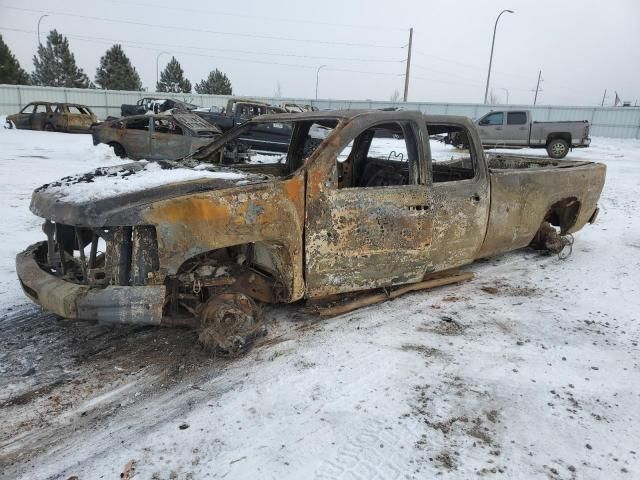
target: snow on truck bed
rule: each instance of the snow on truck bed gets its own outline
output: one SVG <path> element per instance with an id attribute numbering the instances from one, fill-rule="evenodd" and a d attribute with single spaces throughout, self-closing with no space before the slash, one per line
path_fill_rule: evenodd
<path id="1" fill-rule="evenodd" d="M 62 176 L 121 163 L 107 148 L 92 146 L 90 136 L 0 130 L 0 201 L 3 223 L 0 233 L 0 329 L 0 478 L 50 479 L 78 475 L 80 479 L 118 478 L 126 462 L 135 461 L 137 479 L 388 478 L 640 479 L 640 368 L 638 311 L 640 306 L 640 220 L 639 215 L 640 141 L 593 138 L 592 148 L 572 151 L 567 158 L 604 161 L 608 168 L 599 221 L 576 234 L 573 253 L 566 261 L 522 250 L 471 265 L 477 277 L 469 283 L 419 293 L 323 321 L 296 305 L 268 307 L 269 335 L 244 357 L 234 360 L 215 359 L 194 345 L 196 335 L 186 330 L 101 325 L 56 319 L 29 303 L 19 290 L 13 266 L 13 255 L 30 243 L 42 239 L 41 220 L 28 211 L 31 190 Z M 519 151 L 542 156 L 543 150 Z"/>

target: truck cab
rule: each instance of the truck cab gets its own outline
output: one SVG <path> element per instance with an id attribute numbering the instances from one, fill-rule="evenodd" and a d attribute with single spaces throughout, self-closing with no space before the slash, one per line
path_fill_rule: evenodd
<path id="1" fill-rule="evenodd" d="M 479 134 L 485 146 L 514 146 L 521 145 L 524 139 L 528 139 L 531 121 L 529 111 L 497 111 L 488 113 L 477 122 Z"/>

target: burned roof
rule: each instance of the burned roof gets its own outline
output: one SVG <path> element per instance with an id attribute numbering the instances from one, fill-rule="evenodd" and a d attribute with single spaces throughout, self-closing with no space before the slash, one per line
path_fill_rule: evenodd
<path id="1" fill-rule="evenodd" d="M 216 133 L 222 133 L 220 129 L 215 125 L 208 122 L 201 117 L 192 113 L 188 113 L 182 112 L 180 113 L 174 113 L 170 115 L 176 120 L 176 122 L 194 131 L 212 131 Z"/>

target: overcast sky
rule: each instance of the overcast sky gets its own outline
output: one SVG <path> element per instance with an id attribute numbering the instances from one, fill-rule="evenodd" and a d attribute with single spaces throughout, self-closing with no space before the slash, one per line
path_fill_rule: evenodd
<path id="1" fill-rule="evenodd" d="M 187 77 L 195 84 L 216 67 L 228 74 L 235 94 L 268 96 L 275 94 L 279 82 L 282 96 L 314 97 L 317 67 L 325 64 L 319 75 L 319 98 L 388 100 L 397 89 L 402 94 L 409 27 L 415 28 L 409 94 L 409 101 L 482 102 L 494 23 L 498 13 L 505 8 L 515 10 L 514 14 L 505 13 L 498 24 L 491 87 L 503 104 L 509 91 L 509 103 L 532 103 L 539 69 L 543 79 L 538 104 L 599 105 L 605 88 L 608 92 L 605 104 L 611 104 L 616 90 L 622 99 L 640 103 L 640 0 L 479 0 L 437 1 L 423 0 L 279 1 L 211 2 L 207 1 L 121 0 L 98 1 L 76 0 L 0 0 L 0 32 L 27 72 L 33 69 L 32 58 L 37 46 L 36 26 L 41 15 L 48 14 L 41 22 L 41 41 L 53 27 L 68 37 L 78 65 L 93 79 L 100 57 L 111 44 L 120 42 L 140 74 L 145 88 L 154 91 L 158 53 L 161 70 L 173 54 L 180 61 Z"/>

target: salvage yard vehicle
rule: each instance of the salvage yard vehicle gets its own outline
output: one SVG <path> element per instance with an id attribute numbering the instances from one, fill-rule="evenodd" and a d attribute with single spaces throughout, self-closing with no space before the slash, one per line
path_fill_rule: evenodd
<path id="1" fill-rule="evenodd" d="M 150 113 L 154 113 L 156 114 L 175 109 L 181 111 L 190 111 L 198 107 L 197 106 L 189 103 L 174 99 L 163 99 L 148 97 L 140 99 L 135 105 L 121 104 L 121 116 L 125 116 L 142 115 Z"/>
<path id="2" fill-rule="evenodd" d="M 430 116 L 408 111 L 345 111 L 260 116 L 225 134 L 180 162 L 137 163 L 107 168 L 44 185 L 32 193 L 31 212 L 43 218 L 46 238 L 17 255 L 17 273 L 26 295 L 46 309 L 64 317 L 119 323 L 166 325 L 186 324 L 200 328 L 199 339 L 205 343 L 213 337 L 216 347 L 229 352 L 243 347 L 259 325 L 257 302 L 275 303 L 325 299 L 340 294 L 421 282 L 427 275 L 466 265 L 477 259 L 536 244 L 552 249 L 565 236 L 594 221 L 606 171 L 604 164 L 584 161 L 562 161 L 520 156 L 485 157 L 475 124 L 463 116 Z M 228 145 L 240 137 L 273 123 L 285 123 L 293 132 L 287 151 L 277 163 L 221 166 Z M 432 159 L 429 136 L 456 133 L 466 136 L 469 152 L 441 161 Z M 319 145 L 309 131 L 320 126 L 329 132 Z M 387 131 L 396 131 L 402 139 L 388 139 Z M 392 151 L 384 146 L 394 141 Z"/>
<path id="3" fill-rule="evenodd" d="M 220 130 L 193 113 L 175 113 L 168 115 L 139 115 L 106 121 L 93 128 L 92 133 L 94 145 L 105 143 L 112 147 L 117 155 L 123 158 L 158 160 L 173 160 L 181 158 L 210 143 L 214 137 L 221 134 Z"/>
<path id="4" fill-rule="evenodd" d="M 18 113 L 6 117 L 7 128 L 11 128 L 36 130 L 53 131 L 73 133 L 88 133 L 92 125 L 98 121 L 95 115 L 87 106 L 77 104 L 63 103 L 37 102 L 31 102 Z"/>
<path id="5" fill-rule="evenodd" d="M 283 108 L 257 101 L 236 97 L 228 100 L 226 109 L 223 113 L 211 112 L 195 112 L 210 123 L 214 124 L 225 132 L 257 116 L 266 114 L 285 113 Z M 291 130 L 287 124 L 269 123 L 260 128 L 253 129 L 243 136 L 250 143 L 252 148 L 265 151 L 286 152 L 288 147 L 291 134 Z"/>
<path id="6" fill-rule="evenodd" d="M 590 124 L 587 120 L 579 121 L 565 121 L 543 122 L 531 121 L 531 111 L 493 111 L 480 118 L 477 122 L 479 134 L 483 145 L 488 148 L 500 147 L 505 148 L 546 148 L 549 157 L 556 159 L 564 158 L 572 148 L 584 148 L 590 145 Z M 453 134 L 446 142 L 462 147 L 466 147 L 462 138 Z"/>

